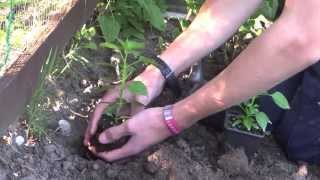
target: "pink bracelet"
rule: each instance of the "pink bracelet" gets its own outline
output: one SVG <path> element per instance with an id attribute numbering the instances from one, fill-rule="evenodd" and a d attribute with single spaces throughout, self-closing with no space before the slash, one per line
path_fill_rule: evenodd
<path id="1" fill-rule="evenodd" d="M 177 125 L 176 121 L 173 116 L 172 109 L 173 106 L 171 105 L 167 105 L 166 107 L 165 105 L 163 112 L 164 116 L 164 120 L 167 126 L 171 133 L 175 135 L 179 134 L 181 130 L 180 129 Z"/>

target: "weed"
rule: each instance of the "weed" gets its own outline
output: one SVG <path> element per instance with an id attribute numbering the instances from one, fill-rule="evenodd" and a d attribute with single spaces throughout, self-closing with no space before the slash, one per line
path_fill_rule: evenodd
<path id="1" fill-rule="evenodd" d="M 81 29 L 76 33 L 74 37 L 71 41 L 70 46 L 68 49 L 67 53 L 63 52 L 63 58 L 65 61 L 65 66 L 61 69 L 60 74 L 61 76 L 67 70 L 72 70 L 72 65 L 75 61 L 79 63 L 84 67 L 89 64 L 89 60 L 85 57 L 80 54 L 81 50 L 85 49 L 89 49 L 96 50 L 98 48 L 96 44 L 93 40 L 94 36 L 96 36 L 96 31 L 95 27 L 87 27 L 87 25 L 83 25 Z M 73 71 L 76 72 L 78 71 Z"/>
<path id="2" fill-rule="evenodd" d="M 46 79 L 51 77 L 51 76 L 55 69 L 55 64 L 57 57 L 57 50 L 53 51 L 51 49 L 49 54 L 44 65 L 42 67 L 39 78 L 38 83 L 30 102 L 27 106 L 25 112 L 27 117 L 28 123 L 28 134 L 36 137 L 40 137 L 46 134 L 46 129 L 47 123 L 49 119 L 49 115 L 45 105 L 46 98 L 45 83 Z"/>

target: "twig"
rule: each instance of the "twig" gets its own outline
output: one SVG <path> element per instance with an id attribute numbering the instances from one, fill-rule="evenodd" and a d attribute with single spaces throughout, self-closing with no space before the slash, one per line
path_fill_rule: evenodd
<path id="1" fill-rule="evenodd" d="M 70 108 L 70 112 L 77 116 L 84 118 L 88 118 L 88 115 L 84 115 L 76 112 L 71 109 Z"/>

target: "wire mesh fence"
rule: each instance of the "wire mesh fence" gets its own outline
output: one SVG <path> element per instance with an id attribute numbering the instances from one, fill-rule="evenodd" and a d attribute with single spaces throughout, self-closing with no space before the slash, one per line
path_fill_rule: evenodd
<path id="1" fill-rule="evenodd" d="M 15 61 L 15 59 L 25 52 L 28 48 L 32 47 L 34 42 L 41 36 L 45 36 L 45 32 L 49 31 L 48 30 L 48 26 L 55 16 L 62 13 L 72 5 L 73 0 L 0 0 L 0 77 L 6 68 Z"/>

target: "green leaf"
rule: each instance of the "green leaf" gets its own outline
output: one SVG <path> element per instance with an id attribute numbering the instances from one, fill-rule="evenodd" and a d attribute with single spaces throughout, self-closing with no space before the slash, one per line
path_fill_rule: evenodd
<path id="1" fill-rule="evenodd" d="M 128 86 L 128 90 L 133 93 L 138 95 L 142 95 L 146 96 L 147 94 L 147 89 L 145 85 L 140 81 L 135 81 L 131 82 Z"/>
<path id="2" fill-rule="evenodd" d="M 265 0 L 263 3 L 262 7 L 258 10 L 258 12 L 265 16 L 268 20 L 274 20 L 276 15 L 276 14 L 279 4 L 278 0 Z"/>
<path id="3" fill-rule="evenodd" d="M 282 93 L 277 91 L 278 92 L 276 92 L 272 94 L 269 95 L 272 97 L 272 98 L 275 104 L 279 107 L 283 109 L 290 109 L 290 107 L 289 103 L 287 99 Z"/>
<path id="4" fill-rule="evenodd" d="M 254 129 L 259 130 L 261 128 L 255 123 L 254 122 L 253 127 Z"/>
<path id="5" fill-rule="evenodd" d="M 236 120 L 236 121 L 232 123 L 232 127 L 236 127 L 237 125 L 241 124 L 241 120 L 239 119 Z"/>
<path id="6" fill-rule="evenodd" d="M 190 22 L 188 20 L 184 19 L 183 19 L 179 21 L 180 26 L 182 30 L 183 30 L 187 29 L 190 24 Z"/>
<path id="7" fill-rule="evenodd" d="M 98 17 L 98 21 L 103 35 L 105 40 L 105 41 L 109 42 L 113 42 L 118 36 L 121 28 L 120 25 L 113 16 L 110 16 L 102 15 Z"/>
<path id="8" fill-rule="evenodd" d="M 148 18 L 151 24 L 156 28 L 161 31 L 164 31 L 165 25 L 163 15 L 160 9 L 157 5 L 153 0 L 134 0 L 143 8 L 147 15 L 146 18 Z"/>
<path id="9" fill-rule="evenodd" d="M 133 28 L 129 26 L 128 28 L 122 30 L 121 33 L 122 36 L 128 38 L 133 37 L 139 40 L 144 40 L 144 34 Z"/>
<path id="10" fill-rule="evenodd" d="M 143 49 L 145 47 L 144 43 L 139 42 L 130 40 L 126 40 L 123 44 L 123 48 L 128 52 L 131 52 L 136 50 Z"/>
<path id="11" fill-rule="evenodd" d="M 250 130 L 251 132 L 251 130 L 253 123 L 253 119 L 249 117 L 243 117 L 243 124 L 249 132 Z"/>
<path id="12" fill-rule="evenodd" d="M 88 43 L 83 44 L 83 48 L 92 49 L 93 50 L 97 50 L 98 48 L 96 44 L 97 43 L 92 42 L 88 42 Z"/>
<path id="13" fill-rule="evenodd" d="M 117 45 L 113 43 L 105 42 L 100 44 L 101 47 L 113 49 L 119 51 L 120 49 L 121 48 Z"/>
<path id="14" fill-rule="evenodd" d="M 263 112 L 260 112 L 256 114 L 256 119 L 259 126 L 263 131 L 264 133 L 266 130 L 267 126 L 270 121 L 267 115 Z"/>

